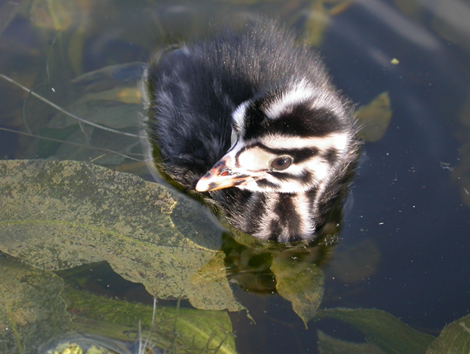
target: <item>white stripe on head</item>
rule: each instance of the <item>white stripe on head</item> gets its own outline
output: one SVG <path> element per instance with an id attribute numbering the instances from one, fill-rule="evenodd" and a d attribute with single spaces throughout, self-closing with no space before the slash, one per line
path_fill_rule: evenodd
<path id="1" fill-rule="evenodd" d="M 243 131 L 245 117 L 247 108 L 251 102 L 252 101 L 245 101 L 238 106 L 232 114 L 232 119 L 233 123 L 239 130 Z"/>
<path id="2" fill-rule="evenodd" d="M 308 84 L 307 80 L 303 79 L 300 82 L 293 84 L 291 88 L 287 91 L 281 94 L 279 98 L 278 98 L 265 109 L 266 116 L 270 119 L 277 119 L 282 115 L 290 112 L 296 104 L 312 101 L 316 95 L 316 91 Z"/>
<path id="3" fill-rule="evenodd" d="M 332 148 L 337 149 L 339 153 L 343 153 L 348 147 L 351 141 L 351 137 L 350 133 L 332 133 L 322 137 L 310 137 L 306 138 L 300 137 L 275 134 L 265 136 L 259 139 L 262 144 L 271 149 L 292 149 L 315 148 L 322 151 Z"/>

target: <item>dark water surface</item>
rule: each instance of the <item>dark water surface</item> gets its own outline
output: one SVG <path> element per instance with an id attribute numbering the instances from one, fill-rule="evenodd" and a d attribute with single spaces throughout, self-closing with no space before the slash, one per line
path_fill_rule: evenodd
<path id="1" fill-rule="evenodd" d="M 99 93 L 86 93 L 70 81 L 82 74 L 108 66 L 148 60 L 158 49 L 177 40 L 209 32 L 208 19 L 251 13 L 261 13 L 277 17 L 301 33 L 308 33 L 308 20 L 320 7 L 329 11 L 324 37 L 320 40 L 320 50 L 337 86 L 359 106 L 366 105 L 382 92 L 389 91 L 393 113 L 387 132 L 378 142 L 366 143 L 342 223 L 339 242 L 323 267 L 325 279 L 323 299 L 320 308 L 359 308 L 383 310 L 422 332 L 438 336 L 444 326 L 470 313 L 470 70 L 470 2 L 454 0 L 414 1 L 354 0 L 338 5 L 339 1 L 252 1 L 145 1 L 101 1 L 96 3 L 70 0 L 51 10 L 50 1 L 0 1 L 0 11 L 6 20 L 0 23 L 0 73 L 11 77 L 51 101 L 85 119 L 101 116 L 119 119 L 118 130 L 139 134 L 139 119 L 142 108 L 131 89 L 129 98 L 120 92 L 98 97 Z M 96 148 L 117 151 L 143 161 L 141 153 L 138 139 L 107 132 L 89 136 L 79 133 L 72 141 L 85 147 L 43 141 L 38 135 L 65 141 L 71 134 L 60 135 L 55 129 L 64 129 L 63 114 L 0 78 L 0 128 L 0 153 L 2 159 L 44 159 L 89 161 L 153 179 L 143 165 Z M 278 295 L 252 294 L 234 287 L 235 296 L 250 312 L 256 325 L 243 312 L 230 314 L 239 353 L 318 353 L 317 329 L 342 340 L 362 342 L 367 335 L 341 321 L 329 319 L 309 321 L 307 330 L 289 302 Z M 151 304 L 152 297 L 139 285 L 127 284 L 108 270 L 103 283 L 111 284 L 112 292 L 96 292 Z M 174 301 L 160 303 L 174 307 Z M 23 132 L 32 136 L 12 132 L 7 129 Z M 396 57 L 398 64 L 390 63 Z"/>

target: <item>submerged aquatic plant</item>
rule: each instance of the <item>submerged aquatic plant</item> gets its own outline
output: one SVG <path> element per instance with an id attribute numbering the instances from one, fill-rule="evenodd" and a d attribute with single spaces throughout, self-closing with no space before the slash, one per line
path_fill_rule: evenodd
<path id="1" fill-rule="evenodd" d="M 151 339 L 153 327 L 155 323 L 155 317 L 157 305 L 157 299 L 154 297 L 153 310 L 150 330 L 145 338 L 143 338 L 141 324 L 139 320 L 137 336 L 135 342 L 130 342 L 113 339 L 98 335 L 86 334 L 71 335 L 57 341 L 51 346 L 53 347 L 41 352 L 44 354 L 161 354 L 166 353 L 158 349 Z"/>
<path id="2" fill-rule="evenodd" d="M 199 348 L 190 342 L 184 349 L 178 341 L 177 321 L 179 317 L 180 299 L 177 303 L 171 338 L 166 345 L 158 344 L 153 337 L 159 332 L 155 325 L 156 321 L 157 299 L 154 297 L 151 324 L 146 336 L 143 334 L 141 321 L 138 322 L 137 337 L 134 341 L 125 341 L 92 334 L 70 335 L 57 341 L 48 349 L 39 351 L 42 354 L 173 354 L 180 353 L 183 348 L 186 353 L 211 354 L 217 354 L 222 347 L 229 335 L 227 334 L 225 338 L 215 348 L 210 344 L 214 340 L 214 336 L 209 337 L 204 347 Z"/>

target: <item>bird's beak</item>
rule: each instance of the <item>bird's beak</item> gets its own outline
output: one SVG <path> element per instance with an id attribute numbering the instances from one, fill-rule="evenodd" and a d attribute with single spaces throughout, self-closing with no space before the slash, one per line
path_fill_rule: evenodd
<path id="1" fill-rule="evenodd" d="M 245 182 L 246 180 L 251 178 L 251 176 L 246 174 L 241 174 L 233 171 L 226 166 L 229 164 L 230 156 L 225 156 L 215 164 L 204 176 L 200 178 L 195 188 L 199 192 L 205 192 L 217 190 L 231 187 L 239 185 Z"/>

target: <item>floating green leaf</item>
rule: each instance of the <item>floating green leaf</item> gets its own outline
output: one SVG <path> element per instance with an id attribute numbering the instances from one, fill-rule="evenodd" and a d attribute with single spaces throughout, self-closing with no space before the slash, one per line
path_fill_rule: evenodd
<path id="1" fill-rule="evenodd" d="M 318 348 L 320 354 L 345 354 L 343 353 L 352 354 L 387 354 L 375 345 L 371 343 L 356 343 L 344 341 L 335 338 L 327 335 L 318 329 L 317 334 L 319 347 Z"/>
<path id="2" fill-rule="evenodd" d="M 324 279 L 322 270 L 314 265 L 300 260 L 293 257 L 286 257 L 281 253 L 274 257 L 271 266 L 271 271 L 275 274 L 276 280 L 276 289 L 281 296 L 292 303 L 293 309 L 302 320 L 306 327 L 309 320 L 314 317 L 321 303 L 324 291 Z"/>
<path id="3" fill-rule="evenodd" d="M 136 304 L 89 294 L 64 285 L 62 279 L 50 272 L 38 270 L 7 256 L 0 256 L 0 338 L 0 353 L 30 354 L 45 353 L 55 342 L 84 341 L 108 348 L 127 348 L 122 341 L 133 342 L 137 337 L 139 323 L 141 323 L 143 338 L 149 338 L 151 343 L 162 349 L 173 350 L 170 352 L 201 353 L 214 352 L 218 347 L 218 353 L 232 354 L 236 352 L 230 319 L 225 311 L 206 311 L 183 308 L 164 307 L 156 306 L 154 320 L 152 324 L 152 306 Z M 118 353 L 131 353 L 124 349 Z M 38 352 L 37 347 L 44 348 Z"/>
<path id="4" fill-rule="evenodd" d="M 317 318 L 334 318 L 350 324 L 354 326 L 364 334 L 368 341 L 373 343 L 380 347 L 384 352 L 392 354 L 413 354 L 426 353 L 426 350 L 434 339 L 434 337 L 416 330 L 401 321 L 387 312 L 375 309 L 354 309 L 339 308 L 335 309 L 330 309 L 322 310 L 317 313 Z"/>
<path id="5" fill-rule="evenodd" d="M 219 251 L 213 258 L 196 273 L 191 278 L 191 282 L 194 286 L 196 288 L 200 290 L 201 294 L 207 294 L 207 297 L 193 298 L 192 303 L 196 308 L 203 308 L 209 304 L 211 309 L 219 309 L 221 310 L 226 308 L 230 311 L 236 311 L 240 310 L 240 305 L 235 302 L 228 303 L 224 300 L 232 297 L 232 291 L 229 285 L 224 271 L 225 267 L 224 258 L 225 260 L 225 254 L 223 251 Z M 216 297 L 212 296 L 213 293 L 222 295 Z M 198 300 L 203 301 L 203 303 L 199 304 Z"/>
<path id="6" fill-rule="evenodd" d="M 309 46 L 319 47 L 324 37 L 326 31 L 330 22 L 330 17 L 328 12 L 324 5 L 324 0 L 312 0 L 311 10 L 309 13 L 305 26 L 304 32 L 305 34 L 305 41 Z"/>
<path id="7" fill-rule="evenodd" d="M 360 127 L 359 135 L 365 142 L 375 142 L 381 139 L 384 135 L 390 123 L 392 113 L 390 99 L 388 92 L 384 92 L 374 98 L 375 99 L 366 106 L 360 109 L 356 114 L 356 118 Z"/>
<path id="8" fill-rule="evenodd" d="M 470 351 L 470 315 L 469 315 L 457 320 L 446 326 L 436 340 L 434 341 L 426 352 L 426 354 L 440 354 L 444 353 L 461 354 L 468 354 Z"/>
<path id="9" fill-rule="evenodd" d="M 72 329 L 80 333 L 90 333 L 105 337 L 123 340 L 135 340 L 137 332 L 137 323 L 141 323 L 144 338 L 150 333 L 151 341 L 161 348 L 173 349 L 180 348 L 186 353 L 205 353 L 201 348 L 206 348 L 211 351 L 220 346 L 218 353 L 232 354 L 236 352 L 231 322 L 227 313 L 223 311 L 205 311 L 183 308 L 161 307 L 157 306 L 155 319 L 152 326 L 152 310 L 151 306 L 122 301 L 89 294 L 66 287 L 62 296 L 65 300 L 69 309 L 74 309 L 80 314 L 73 317 Z M 174 350 L 175 353 L 180 351 Z"/>
<path id="10" fill-rule="evenodd" d="M 32 268 L 10 257 L 0 256 L 0 353 L 36 353 L 35 349 L 44 339 L 66 332 L 70 325 L 70 315 L 65 311 L 66 306 L 64 301 L 60 298 L 60 293 L 63 287 L 63 281 L 56 275 Z"/>
<path id="11" fill-rule="evenodd" d="M 183 197 L 177 199 L 163 186 L 147 182 L 133 175 L 120 173 L 91 164 L 69 161 L 0 161 L 0 250 L 14 256 L 35 267 L 48 270 L 65 269 L 93 262 L 107 261 L 115 271 L 127 280 L 144 284 L 148 292 L 158 298 L 187 298 L 201 309 L 212 309 L 213 304 L 234 310 L 243 309 L 230 293 L 225 291 L 205 293 L 202 287 L 191 282 L 191 278 L 215 256 L 221 245 L 220 229 L 201 213 L 199 204 Z M 225 268 L 217 268 L 219 280 L 225 276 Z"/>

